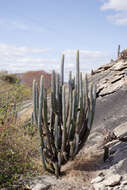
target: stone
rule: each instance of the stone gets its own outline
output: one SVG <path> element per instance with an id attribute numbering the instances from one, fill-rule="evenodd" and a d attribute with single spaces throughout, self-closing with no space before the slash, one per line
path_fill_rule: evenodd
<path id="1" fill-rule="evenodd" d="M 93 183 L 93 188 L 96 190 L 108 190 L 108 188 L 106 188 L 105 184 L 101 183 L 95 183 L 94 185 Z"/>
<path id="2" fill-rule="evenodd" d="M 88 190 L 88 187 L 82 187 L 81 190 Z M 71 190 L 71 189 L 70 188 L 70 190 Z M 90 190 L 90 189 L 89 188 L 89 190 Z"/>
<path id="3" fill-rule="evenodd" d="M 112 67 L 111 69 L 115 71 L 121 71 L 126 68 L 127 68 L 127 62 L 124 62 L 123 60 L 121 61 L 120 61 L 113 66 Z"/>
<path id="4" fill-rule="evenodd" d="M 102 171 L 98 173 L 98 176 L 104 177 L 104 173 Z"/>
<path id="5" fill-rule="evenodd" d="M 114 83 L 122 79 L 124 77 L 121 75 L 119 76 L 117 76 L 113 78 L 113 79 L 109 82 Z"/>
<path id="6" fill-rule="evenodd" d="M 91 181 L 92 185 L 94 183 L 98 183 L 103 181 L 104 179 L 104 177 L 100 176 L 97 177 Z"/>
<path id="7" fill-rule="evenodd" d="M 124 82 L 123 79 L 122 79 L 120 80 L 115 83 L 111 84 L 112 83 L 107 83 L 107 87 L 106 85 L 105 88 L 104 87 L 102 91 L 101 89 L 101 93 L 100 91 L 99 96 L 105 96 L 111 94 L 115 92 L 119 89 L 121 88 L 121 85 L 122 87 Z"/>
<path id="8" fill-rule="evenodd" d="M 106 70 L 110 68 L 114 65 L 114 61 L 112 61 L 108 64 L 106 64 L 98 68 L 98 70 Z"/>
<path id="9" fill-rule="evenodd" d="M 51 185 L 47 184 L 41 184 L 43 183 L 39 184 L 35 184 L 32 188 L 30 185 L 30 189 L 33 190 L 48 190 Z"/>
<path id="10" fill-rule="evenodd" d="M 50 176 L 42 175 L 44 176 L 40 176 L 33 178 L 27 178 L 23 180 L 23 182 L 26 186 L 28 185 L 31 190 L 45 190 L 50 189 L 48 188 L 52 185 L 56 185 L 58 182 L 58 181 L 55 176 Z"/>
<path id="11" fill-rule="evenodd" d="M 114 174 L 110 176 L 104 181 L 105 186 L 111 186 L 111 187 L 119 184 L 121 180 L 122 177 L 118 174 Z"/>
<path id="12" fill-rule="evenodd" d="M 119 137 L 120 136 L 125 136 L 125 135 L 127 131 L 127 122 L 125 122 L 121 124 L 114 129 L 114 133 L 117 134 L 115 135 Z"/>
<path id="13" fill-rule="evenodd" d="M 122 185 L 127 185 L 127 179 L 126 181 L 122 181 Z"/>

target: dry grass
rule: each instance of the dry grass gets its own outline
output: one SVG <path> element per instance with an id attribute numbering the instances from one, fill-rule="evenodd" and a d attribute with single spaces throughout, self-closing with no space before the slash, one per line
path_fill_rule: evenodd
<path id="1" fill-rule="evenodd" d="M 29 125 L 24 128 L 22 126 L 26 119 L 29 119 L 25 116 L 23 116 L 22 121 L 15 122 L 15 118 L 12 117 L 8 119 L 4 119 L 4 120 L 0 126 L 0 188 L 5 187 L 7 187 L 7 189 L 23 189 L 21 188 L 14 188 L 14 184 L 21 178 L 25 177 L 38 175 L 43 172 L 42 166 L 40 158 L 39 145 L 39 140 L 37 131 L 35 127 L 36 126 L 29 126 Z M 12 101 L 13 98 L 13 93 L 15 89 L 15 86 L 6 82 L 0 82 L 0 93 L 1 91 L 0 96 L 4 97 L 7 92 L 11 92 L 10 97 Z M 28 88 L 19 85 L 16 88 L 18 88 L 17 91 L 17 100 L 20 101 L 20 94 L 21 96 L 21 100 L 26 100 L 24 99 L 30 98 L 29 93 L 30 92 Z M 0 108 L 0 115 L 3 114 L 4 106 Z M 6 100 L 4 103 L 6 108 Z M 29 112 L 28 116 L 32 112 Z M 5 115 L 3 115 L 3 118 L 5 118 Z M 22 90 L 22 95 L 21 93 Z"/>
<path id="2" fill-rule="evenodd" d="M 86 145 L 85 147 L 77 156 L 74 160 L 70 161 L 64 166 L 62 167 L 63 175 L 61 179 L 61 183 L 55 186 L 54 189 L 52 186 L 51 190 L 57 190 L 62 189 L 60 190 L 71 189 L 75 190 L 79 189 L 82 189 L 82 187 L 85 187 L 85 189 L 90 189 L 92 190 L 93 186 L 92 188 L 91 180 L 97 176 L 100 172 L 101 166 L 103 162 L 103 151 L 98 150 L 96 146 L 89 148 Z"/>
<path id="3" fill-rule="evenodd" d="M 94 148 L 90 150 L 86 148 L 85 147 L 85 152 L 81 151 L 82 154 L 77 155 L 77 156 L 74 161 L 72 161 L 63 168 L 64 172 L 66 173 L 66 177 L 69 178 L 73 178 L 75 180 L 76 177 L 78 179 L 76 180 L 83 179 L 84 182 L 90 182 L 92 178 L 96 176 L 96 174 L 100 167 L 103 162 L 103 151 L 97 150 L 94 146 Z"/>
<path id="4" fill-rule="evenodd" d="M 0 127 L 0 187 L 4 187 L 4 186 L 8 187 L 15 183 L 15 181 L 19 179 L 22 176 L 32 176 L 37 175 L 44 172 L 41 165 L 39 149 L 39 144 L 37 132 L 34 128 L 34 136 L 31 132 L 32 129 L 27 129 L 30 127 L 24 129 L 18 125 L 13 123 L 10 124 L 4 124 L 6 125 Z"/>

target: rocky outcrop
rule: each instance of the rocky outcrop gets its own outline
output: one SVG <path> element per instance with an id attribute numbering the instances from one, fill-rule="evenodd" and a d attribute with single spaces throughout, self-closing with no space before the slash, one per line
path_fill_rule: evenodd
<path id="1" fill-rule="evenodd" d="M 94 75 L 89 76 L 89 81 L 93 83 L 97 83 L 97 95 L 102 97 L 113 93 L 115 92 L 123 86 L 127 81 L 127 61 L 123 60 L 118 60 L 114 61 L 110 61 L 112 62 L 101 67 L 95 71 L 93 71 Z"/>
<path id="2" fill-rule="evenodd" d="M 127 122 L 124 123 L 118 126 L 114 129 L 114 132 L 118 138 L 106 143 L 105 146 L 107 146 L 109 149 L 109 156 L 107 160 L 101 164 L 100 168 L 101 172 L 99 172 L 97 177 L 94 179 L 92 179 L 91 184 L 93 184 L 94 189 L 97 190 L 111 190 L 116 189 L 123 190 L 127 190 L 127 141 L 123 142 L 118 139 L 121 139 L 123 137 L 125 138 L 127 135 Z"/>

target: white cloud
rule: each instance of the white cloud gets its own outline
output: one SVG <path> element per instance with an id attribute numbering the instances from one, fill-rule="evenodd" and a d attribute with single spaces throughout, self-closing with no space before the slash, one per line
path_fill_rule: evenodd
<path id="1" fill-rule="evenodd" d="M 16 30 L 17 32 L 17 30 L 25 32 L 32 32 L 30 31 L 37 32 L 41 32 L 41 33 L 48 30 L 48 28 L 46 26 L 38 24 L 38 22 L 32 20 L 26 19 L 22 19 L 24 20 L 17 18 L 14 19 L 10 18 L 5 18 L 1 17 L 0 20 L 0 27 L 5 30 L 14 31 Z"/>
<path id="2" fill-rule="evenodd" d="M 10 72 L 22 72 L 30 70 L 48 70 L 50 71 L 55 68 L 54 65 L 57 64 L 57 60 L 55 59 L 45 58 L 45 53 L 50 53 L 51 51 L 51 49 L 41 48 L 33 48 L 22 46 L 18 47 L 14 45 L 2 44 L 0 44 L 0 70 L 7 70 Z"/>
<path id="3" fill-rule="evenodd" d="M 52 50 L 44 48 L 33 48 L 22 46 L 23 47 L 18 47 L 14 45 L 2 44 L 0 44 L 0 70 L 7 70 L 10 72 L 17 72 L 19 73 L 32 70 L 44 70 L 50 72 L 53 70 L 59 71 L 60 69 L 60 60 L 53 57 L 57 57 L 55 53 L 51 58 Z M 90 69 L 95 69 L 99 67 L 99 66 L 108 62 L 109 60 L 109 56 L 99 51 L 80 50 L 80 70 L 84 73 L 89 72 L 92 70 Z M 71 70 L 74 74 L 75 70 L 76 50 L 66 50 L 64 51 L 65 57 L 65 77 L 67 80 L 68 76 L 68 72 Z M 47 58 L 47 55 L 51 55 L 49 56 Z"/>
<path id="4" fill-rule="evenodd" d="M 127 0 L 106 0 L 108 1 L 104 1 L 103 5 L 101 6 L 101 10 L 103 11 L 108 10 L 112 9 L 111 10 L 115 11 L 114 14 L 107 16 L 108 20 L 112 21 L 113 23 L 117 25 L 121 25 L 126 26 L 127 24 Z"/>
<path id="5" fill-rule="evenodd" d="M 83 56 L 88 59 L 93 59 L 103 57 L 105 54 L 99 51 L 94 51 L 84 50 L 80 50 L 80 56 Z M 66 56 L 71 56 L 69 55 L 74 56 L 76 55 L 76 50 L 66 50 L 62 53 L 66 54 Z"/>
<path id="6" fill-rule="evenodd" d="M 85 74 L 86 72 L 90 72 L 92 69 L 96 69 L 100 66 L 108 62 L 109 62 L 110 58 L 109 58 L 110 56 L 105 53 L 103 53 L 99 51 L 80 50 L 79 53 L 80 51 L 80 70 Z M 65 66 L 65 70 L 67 77 L 68 75 L 70 70 L 73 70 L 71 71 L 75 72 L 76 56 L 76 50 L 66 50 L 63 52 L 65 55 L 65 62 L 66 62 Z"/>
<path id="7" fill-rule="evenodd" d="M 0 26 L 1 26 L 7 29 L 12 30 L 16 29 L 26 31 L 29 29 L 28 25 L 23 22 L 9 19 L 4 18 L 0 18 Z"/>
<path id="8" fill-rule="evenodd" d="M 45 52 L 50 50 L 51 49 L 45 48 L 32 48 L 23 46 L 19 47 L 15 46 L 16 45 L 1 44 L 0 45 L 0 56 L 2 53 L 2 56 L 17 56 L 19 57 L 30 54 L 37 54 Z"/>
<path id="9" fill-rule="evenodd" d="M 108 16 L 107 18 L 114 23 L 114 24 L 123 26 L 127 26 L 127 12 L 125 13 L 120 13 Z"/>
<path id="10" fill-rule="evenodd" d="M 105 10 L 112 9 L 116 11 L 122 11 L 127 10 L 127 0 L 107 0 L 107 2 L 106 0 L 102 6 L 101 5 L 101 10 Z"/>

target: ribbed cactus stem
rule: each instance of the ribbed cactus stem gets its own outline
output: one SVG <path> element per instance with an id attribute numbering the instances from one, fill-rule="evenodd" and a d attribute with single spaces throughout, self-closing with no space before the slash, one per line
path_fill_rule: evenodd
<path id="1" fill-rule="evenodd" d="M 55 172 L 56 177 L 58 178 L 60 174 L 60 169 L 58 163 L 59 162 L 55 162 L 54 164 Z"/>
<path id="2" fill-rule="evenodd" d="M 52 111 L 55 112 L 56 110 L 56 75 L 54 69 L 52 73 L 51 87 L 51 101 Z"/>
<path id="3" fill-rule="evenodd" d="M 43 145 L 44 147 L 43 143 L 43 139 L 41 137 L 40 139 L 40 143 L 41 141 L 40 146 L 40 152 L 42 161 L 42 165 L 44 169 L 44 170 L 48 170 L 47 166 L 46 165 L 46 161 L 45 156 L 43 152 Z"/>
<path id="4" fill-rule="evenodd" d="M 44 90 L 44 100 L 43 98 L 44 103 L 43 116 L 45 129 L 47 137 L 47 143 L 50 153 L 52 153 L 52 146 L 50 138 L 50 133 L 48 125 L 48 121 L 47 114 L 48 116 L 47 111 L 48 111 L 47 108 L 47 92 L 45 88 Z"/>
<path id="5" fill-rule="evenodd" d="M 79 50 L 77 50 L 76 57 L 76 84 L 77 96 L 78 102 L 79 100 L 79 71 L 80 73 L 79 69 L 80 71 L 79 64 Z"/>
<path id="6" fill-rule="evenodd" d="M 51 90 L 54 94 L 55 96 L 56 90 L 56 82 L 55 84 L 56 80 L 55 82 L 56 78 L 55 71 L 53 69 L 52 74 L 51 86 Z"/>
<path id="7" fill-rule="evenodd" d="M 118 50 L 117 55 L 119 59 L 120 53 L 120 45 L 118 45 Z"/>
<path id="8" fill-rule="evenodd" d="M 60 169 L 61 167 L 61 152 L 58 152 L 58 165 Z"/>
<path id="9" fill-rule="evenodd" d="M 83 111 L 84 106 L 83 103 L 84 105 L 83 94 L 83 84 L 82 77 L 82 73 L 80 73 L 80 91 L 79 95 L 80 93 L 79 98 L 79 104 L 81 114 Z"/>
<path id="10" fill-rule="evenodd" d="M 58 115 L 60 110 L 59 109 L 59 102 L 60 104 L 59 100 L 60 102 L 59 97 L 59 93 L 60 89 L 59 82 L 59 74 L 56 74 L 56 105 L 57 113 Z"/>
<path id="11" fill-rule="evenodd" d="M 59 142 L 59 131 L 58 126 L 59 128 L 58 123 L 58 115 L 56 115 L 55 120 L 55 146 L 57 151 L 59 151 L 59 144 L 58 146 Z"/>
<path id="12" fill-rule="evenodd" d="M 38 120 L 38 126 L 40 129 L 42 122 L 42 114 L 43 102 L 44 88 L 44 78 L 45 77 L 41 76 L 40 83 L 40 91 L 39 95 L 40 93 L 39 98 L 39 107 Z"/>
<path id="13" fill-rule="evenodd" d="M 38 83 L 36 82 L 35 86 L 36 84 L 36 110 L 38 116 L 39 103 L 39 94 L 38 87 Z"/>
<path id="14" fill-rule="evenodd" d="M 72 118 L 74 119 L 75 108 L 75 104 L 76 98 L 75 99 L 76 95 L 76 90 L 74 88 L 72 96 L 73 97 L 72 100 Z"/>
<path id="15" fill-rule="evenodd" d="M 37 81 L 33 80 L 33 115 L 34 121 L 36 125 L 38 124 L 37 117 L 37 104 L 36 97 L 37 99 L 36 94 L 36 82 Z"/>
<path id="16" fill-rule="evenodd" d="M 63 125 L 63 129 L 62 142 L 62 152 L 66 151 L 65 150 L 66 140 L 66 108 L 65 95 L 65 85 L 63 85 L 62 90 L 62 111 Z"/>
<path id="17" fill-rule="evenodd" d="M 68 86 L 69 84 L 69 90 L 71 86 L 72 88 L 72 71 L 70 71 L 69 74 L 69 82 Z"/>
<path id="18" fill-rule="evenodd" d="M 67 126 L 67 130 L 68 138 L 69 138 L 70 124 L 71 124 L 72 116 L 72 97 L 73 99 L 72 94 L 72 90 L 73 86 L 72 81 L 72 72 L 70 72 L 69 75 L 69 96 L 68 94 L 69 98 L 68 97 L 69 101 L 69 106 L 68 104 L 69 108 L 68 115 Z"/>
<path id="19" fill-rule="evenodd" d="M 88 98 L 88 78 L 86 73 L 85 78 L 85 93 L 87 96 Z"/>
<path id="20" fill-rule="evenodd" d="M 61 60 L 61 87 L 64 83 L 64 55 L 63 53 Z"/>
<path id="21" fill-rule="evenodd" d="M 56 98 L 58 101 L 59 95 L 59 74 L 56 74 Z"/>
<path id="22" fill-rule="evenodd" d="M 40 152 L 42 160 L 42 164 L 44 169 L 47 169 L 45 160 L 43 152 L 44 146 L 44 144 L 42 136 L 43 132 L 42 133 L 41 119 L 42 119 L 40 115 L 40 113 L 42 109 L 42 104 L 43 103 L 39 102 L 40 109 L 39 107 L 39 115 L 37 118 L 37 87 L 35 79 L 33 82 L 33 118 L 36 125 L 38 126 L 40 139 Z M 42 93 L 39 95 L 42 96 Z M 43 89 L 41 88 L 40 88 L 41 90 Z M 39 100 L 40 102 L 40 97 Z"/>
<path id="23" fill-rule="evenodd" d="M 75 139 L 75 144 L 72 156 L 74 157 L 77 153 L 78 152 L 79 142 L 79 135 L 76 131 L 75 137 L 74 141 Z"/>

